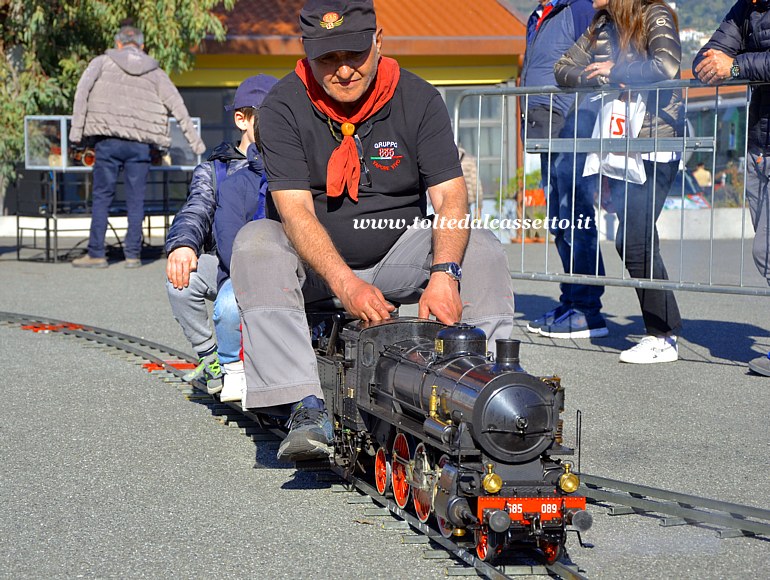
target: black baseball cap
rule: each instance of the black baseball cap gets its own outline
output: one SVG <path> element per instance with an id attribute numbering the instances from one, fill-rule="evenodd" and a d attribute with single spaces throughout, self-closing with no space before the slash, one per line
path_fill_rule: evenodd
<path id="1" fill-rule="evenodd" d="M 372 45 L 373 35 L 376 30 L 376 17 L 372 0 L 308 0 L 300 12 L 300 25 L 304 47 L 307 57 L 312 60 L 331 52 L 339 51 L 362 52 L 366 50 Z"/>
<path id="2" fill-rule="evenodd" d="M 278 79 L 268 75 L 261 74 L 246 78 L 237 88 L 233 102 L 233 104 L 224 106 L 226 111 L 231 111 L 246 107 L 258 108 L 261 104 L 273 85 L 277 83 Z"/>

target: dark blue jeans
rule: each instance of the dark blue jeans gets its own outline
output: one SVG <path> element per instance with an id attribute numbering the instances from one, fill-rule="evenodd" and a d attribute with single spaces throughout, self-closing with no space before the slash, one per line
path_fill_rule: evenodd
<path id="1" fill-rule="evenodd" d="M 551 230 L 565 273 L 605 276 L 605 268 L 598 242 L 597 221 L 594 198 L 599 189 L 598 176 L 582 177 L 586 154 L 562 153 L 552 158 L 551 172 L 552 176 L 549 197 L 549 216 L 554 226 Z M 570 283 L 560 284 L 561 291 L 560 302 L 565 308 L 573 308 L 589 315 L 598 314 L 602 308 L 601 297 L 604 292 L 604 286 Z M 573 109 L 565 116 L 565 125 L 559 137 L 591 137 L 596 115 L 593 110 L 579 109 L 576 114 Z"/>
<path id="2" fill-rule="evenodd" d="M 551 136 L 556 139 L 565 127 L 565 117 L 559 110 L 542 104 L 536 104 L 527 111 L 526 127 L 522 119 L 522 139 L 547 139 Z M 555 187 L 556 177 L 554 166 L 557 158 L 557 153 L 540 153 L 541 165 L 541 180 L 546 196 Z"/>
<path id="3" fill-rule="evenodd" d="M 626 196 L 626 182 L 613 179 L 609 180 L 613 206 L 616 210 L 619 222 L 616 238 L 616 248 L 631 276 L 640 279 L 669 280 L 661 254 L 656 222 L 661 213 L 670 188 L 678 168 L 678 161 L 663 163 L 644 161 L 647 178 L 646 184 L 629 184 Z M 673 291 L 667 290 L 639 289 L 637 294 L 648 335 L 663 336 L 677 333 L 683 324 Z"/>
<path id="4" fill-rule="evenodd" d="M 102 138 L 95 145 L 96 159 L 93 171 L 92 217 L 88 247 L 88 255 L 99 258 L 105 256 L 105 237 L 108 224 L 108 212 L 115 195 L 119 171 L 123 168 L 124 172 L 128 227 L 124 242 L 124 254 L 126 258 L 139 258 L 141 253 L 142 233 L 142 224 L 144 217 L 144 202 L 147 179 L 150 165 L 150 145 L 117 138 Z"/>
<path id="5" fill-rule="evenodd" d="M 586 154 L 576 154 L 564 153 L 559 155 L 553 170 L 555 175 L 549 196 L 549 216 L 557 250 L 566 274 L 581 274 L 593 276 L 605 276 L 605 268 L 598 242 L 598 234 L 594 201 L 596 192 L 600 189 L 597 176 L 582 177 L 582 169 L 585 163 Z M 601 297 L 604 292 L 604 286 L 569 283 L 562 283 L 560 301 L 564 307 L 576 309 L 588 315 L 598 314 L 602 308 Z"/>

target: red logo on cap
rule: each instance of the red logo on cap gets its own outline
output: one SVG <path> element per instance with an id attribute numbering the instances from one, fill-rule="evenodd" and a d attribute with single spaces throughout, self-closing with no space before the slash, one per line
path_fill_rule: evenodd
<path id="1" fill-rule="evenodd" d="M 330 30 L 339 26 L 343 23 L 343 18 L 338 13 L 334 12 L 329 12 L 324 15 L 320 23 L 321 27 Z"/>

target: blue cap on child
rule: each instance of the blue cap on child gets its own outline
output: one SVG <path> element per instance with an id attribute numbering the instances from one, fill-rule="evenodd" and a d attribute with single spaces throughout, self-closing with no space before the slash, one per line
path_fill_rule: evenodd
<path id="1" fill-rule="evenodd" d="M 246 79 L 238 86 L 235 94 L 233 104 L 224 106 L 226 111 L 231 111 L 246 107 L 250 107 L 259 108 L 270 90 L 278 81 L 275 77 L 268 75 L 260 74 Z"/>

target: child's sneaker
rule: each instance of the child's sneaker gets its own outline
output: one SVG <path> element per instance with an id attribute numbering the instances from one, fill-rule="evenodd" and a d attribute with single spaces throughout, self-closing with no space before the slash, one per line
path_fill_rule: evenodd
<path id="1" fill-rule="evenodd" d="M 246 388 L 245 370 L 243 360 L 231 363 L 224 363 L 223 387 L 220 394 L 220 402 L 241 402 L 245 394 Z"/>
<path id="2" fill-rule="evenodd" d="M 194 369 L 182 377 L 185 382 L 194 382 L 198 380 L 205 382 L 206 386 L 206 391 L 210 394 L 219 393 L 222 389 L 222 368 L 217 353 L 215 352 L 205 357 L 199 358 L 199 365 Z"/>
<path id="3" fill-rule="evenodd" d="M 635 364 L 647 364 L 669 362 L 673 362 L 678 360 L 678 353 L 677 340 L 676 336 L 663 337 L 651 336 L 644 336 L 638 345 L 620 353 L 619 360 L 623 362 Z"/>

